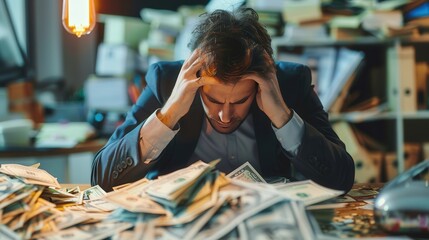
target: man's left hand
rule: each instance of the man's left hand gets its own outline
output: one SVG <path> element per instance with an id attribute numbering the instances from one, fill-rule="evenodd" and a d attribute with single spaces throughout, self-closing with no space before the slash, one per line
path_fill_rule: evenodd
<path id="1" fill-rule="evenodd" d="M 257 103 L 259 107 L 270 119 L 273 125 L 277 128 L 281 128 L 289 121 L 292 116 L 292 112 L 283 99 L 278 82 L 275 69 L 275 65 L 272 59 L 267 54 L 266 58 L 269 63 L 270 68 L 264 76 L 257 74 L 253 74 L 248 77 L 255 81 L 258 85 L 258 91 L 256 97 Z"/>

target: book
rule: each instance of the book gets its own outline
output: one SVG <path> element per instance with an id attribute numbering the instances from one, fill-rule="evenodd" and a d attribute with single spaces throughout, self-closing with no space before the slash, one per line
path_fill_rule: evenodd
<path id="1" fill-rule="evenodd" d="M 321 101 L 325 109 L 329 111 L 337 98 L 340 96 L 343 89 L 349 79 L 353 79 L 352 76 L 356 71 L 364 58 L 364 53 L 360 51 L 356 51 L 352 50 L 342 47 L 338 51 L 333 77 L 330 86 L 330 90 L 323 93 L 319 95 Z"/>
<path id="2" fill-rule="evenodd" d="M 359 64 L 359 65 L 348 78 L 345 83 L 338 96 L 330 107 L 329 112 L 333 113 L 337 113 L 341 112 L 346 102 L 348 94 L 349 96 L 349 91 L 351 87 L 355 80 L 360 68 L 361 64 Z"/>

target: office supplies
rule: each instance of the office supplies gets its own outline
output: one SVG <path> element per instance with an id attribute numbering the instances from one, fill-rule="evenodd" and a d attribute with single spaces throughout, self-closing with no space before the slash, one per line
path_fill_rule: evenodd
<path id="1" fill-rule="evenodd" d="M 33 126 L 33 121 L 26 119 L 14 119 L 16 120 L 11 120 L 0 122 L 0 147 L 6 147 L 25 146 L 29 146 L 30 144 L 31 131 Z"/>
<path id="2" fill-rule="evenodd" d="M 392 233 L 407 234 L 415 236 L 425 235 L 429 235 L 429 159 L 422 162 L 405 172 L 399 175 L 385 186 L 375 200 L 374 212 L 375 220 L 387 231 Z"/>

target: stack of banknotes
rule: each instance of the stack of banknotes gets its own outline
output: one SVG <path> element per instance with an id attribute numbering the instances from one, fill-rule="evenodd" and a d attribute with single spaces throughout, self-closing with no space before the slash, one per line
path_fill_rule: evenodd
<path id="1" fill-rule="evenodd" d="M 54 177 L 37 166 L 25 166 L 14 164 L 4 164 L 0 166 L 0 239 L 103 239 L 107 238 L 116 239 L 289 239 L 316 239 L 316 234 L 306 211 L 305 206 L 341 195 L 342 192 L 322 187 L 311 181 L 289 182 L 285 180 L 277 180 L 268 184 L 250 164 L 246 163 L 227 175 L 218 171 L 215 167 L 219 160 L 208 163 L 199 161 L 186 168 L 159 177 L 155 180 L 142 179 L 136 182 L 114 187 L 114 191 L 107 193 L 97 185 L 82 191 L 78 188 L 62 189 Z"/>

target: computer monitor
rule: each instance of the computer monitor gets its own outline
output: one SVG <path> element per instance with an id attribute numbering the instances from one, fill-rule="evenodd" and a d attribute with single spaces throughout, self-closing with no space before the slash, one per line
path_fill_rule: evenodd
<path id="1" fill-rule="evenodd" d="M 8 7 L 6 0 L 0 0 L 0 87 L 4 87 L 10 82 L 26 78 L 27 74 L 28 66 L 26 58 L 22 48 L 19 43 L 17 36 Z"/>

